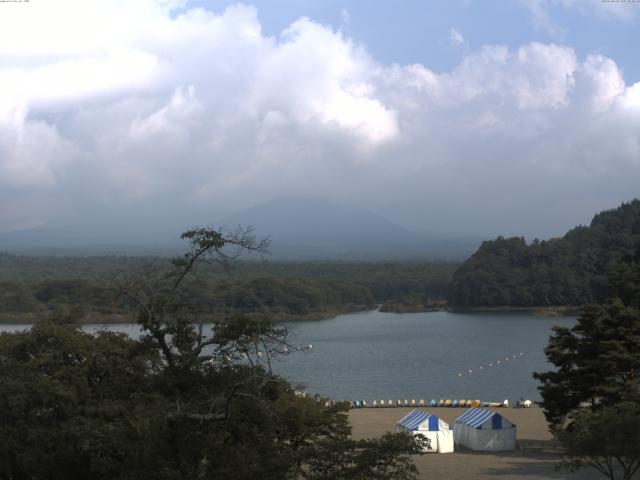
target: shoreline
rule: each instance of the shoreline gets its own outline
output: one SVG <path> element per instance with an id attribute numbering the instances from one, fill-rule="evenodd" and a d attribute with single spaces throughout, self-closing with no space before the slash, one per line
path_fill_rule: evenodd
<path id="1" fill-rule="evenodd" d="M 280 312 L 273 313 L 265 312 L 253 312 L 249 313 L 231 312 L 205 313 L 201 317 L 203 323 L 210 323 L 216 318 L 222 318 L 226 316 L 243 315 L 251 317 L 268 317 L 275 322 L 288 322 L 297 321 L 301 322 L 327 320 L 332 319 L 340 315 L 378 311 L 380 305 L 350 305 L 340 309 L 312 312 L 305 314 L 296 314 Z M 106 313 L 92 312 L 73 322 L 79 325 L 103 324 L 108 325 L 128 325 L 137 323 L 135 313 Z M 31 312 L 27 313 L 0 313 L 0 325 L 32 325 L 46 320 L 52 312 Z"/>
<path id="2" fill-rule="evenodd" d="M 303 315 L 280 312 L 275 313 L 263 312 L 240 313 L 228 312 L 209 313 L 201 315 L 204 323 L 209 323 L 215 318 L 234 315 L 261 316 L 268 316 L 275 322 L 309 322 L 333 319 L 340 315 L 379 311 L 385 313 L 405 314 L 418 313 L 449 312 L 455 314 L 480 313 L 527 313 L 533 316 L 552 317 L 577 316 L 582 307 L 565 306 L 545 307 L 431 307 L 415 310 L 408 308 L 401 311 L 384 308 L 384 303 L 374 305 L 350 305 L 343 308 L 308 313 Z M 136 313 L 121 314 L 93 312 L 85 315 L 75 323 L 81 325 L 98 324 L 115 325 L 136 324 Z M 27 313 L 0 313 L 0 325 L 30 325 L 44 321 L 52 312 L 29 312 Z"/>
<path id="3" fill-rule="evenodd" d="M 494 307 L 457 307 L 451 306 L 444 309 L 452 313 L 530 313 L 535 316 L 546 316 L 550 317 L 557 316 L 574 316 L 578 315 L 583 306 L 543 306 L 521 307 L 512 306 Z"/>
<path id="4" fill-rule="evenodd" d="M 463 314 L 468 313 L 528 313 L 534 316 L 554 317 L 571 316 L 577 316 L 584 306 L 537 306 L 525 307 L 509 306 L 487 307 L 468 307 L 425 305 L 405 305 L 383 304 L 379 307 L 381 312 L 390 313 L 426 313 L 446 311 L 446 312 Z"/>

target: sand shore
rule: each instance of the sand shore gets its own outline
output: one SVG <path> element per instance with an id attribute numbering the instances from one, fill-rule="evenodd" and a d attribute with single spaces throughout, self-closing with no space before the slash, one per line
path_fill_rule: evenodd
<path id="1" fill-rule="evenodd" d="M 541 408 L 519 409 L 495 409 L 517 425 L 517 438 L 520 449 L 509 452 L 475 452 L 461 448 L 450 454 L 427 454 L 415 457 L 415 461 L 420 471 L 420 478 L 435 480 L 509 479 L 520 480 L 569 479 L 580 480 L 603 479 L 595 470 L 586 469 L 573 473 L 565 471 L 558 471 L 554 468 L 560 458 L 557 448 L 547 427 Z M 395 431 L 395 422 L 409 412 L 410 408 L 394 408 L 372 409 L 351 409 L 349 416 L 353 431 L 354 438 L 364 438 L 378 436 L 387 431 Z M 466 409 L 459 408 L 426 408 L 450 424 Z"/>

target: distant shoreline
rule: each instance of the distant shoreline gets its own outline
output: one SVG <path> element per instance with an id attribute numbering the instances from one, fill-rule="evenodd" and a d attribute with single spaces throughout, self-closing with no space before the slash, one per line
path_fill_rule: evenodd
<path id="1" fill-rule="evenodd" d="M 581 306 L 539 306 L 527 307 L 505 306 L 503 307 L 447 307 L 446 310 L 455 313 L 513 313 L 515 312 L 530 313 L 535 316 L 559 317 L 560 316 L 577 316 L 582 308 Z"/>
<path id="2" fill-rule="evenodd" d="M 328 320 L 344 314 L 365 312 L 378 310 L 379 306 L 365 305 L 350 305 L 340 309 L 318 311 L 305 314 L 298 314 L 279 312 L 253 312 L 249 313 L 235 312 L 223 312 L 202 314 L 201 319 L 204 323 L 210 323 L 216 318 L 222 318 L 237 315 L 245 315 L 251 317 L 267 317 L 276 322 L 307 321 Z M 119 314 L 93 312 L 85 315 L 75 323 L 82 325 L 102 324 L 109 325 L 128 325 L 137 323 L 135 313 Z M 31 312 L 27 313 L 0 313 L 0 325 L 32 325 L 46 320 L 51 312 Z"/>
<path id="3" fill-rule="evenodd" d="M 535 316 L 555 317 L 566 316 L 574 316 L 578 315 L 582 307 L 580 306 L 538 306 L 526 307 L 510 306 L 488 307 L 461 307 L 445 305 L 400 305 L 392 304 L 383 304 L 380 309 L 381 312 L 396 313 L 425 313 L 443 311 L 447 311 L 453 313 L 514 313 L 518 312 L 525 313 L 529 313 Z"/>
<path id="4" fill-rule="evenodd" d="M 384 308 L 384 304 L 373 307 L 369 305 L 352 305 L 342 309 L 314 312 L 302 315 L 282 312 L 274 313 L 264 312 L 254 312 L 244 314 L 250 316 L 267 316 L 276 322 L 307 321 L 316 321 L 332 319 L 340 315 L 376 311 L 387 313 L 405 314 L 410 313 L 427 313 L 444 311 L 456 314 L 473 313 L 528 313 L 534 316 L 549 317 L 576 316 L 582 307 L 568 306 L 538 307 L 438 307 L 396 309 Z M 136 314 L 119 314 L 91 313 L 86 315 L 76 323 L 80 325 L 100 324 L 113 325 L 136 324 Z M 41 312 L 31 313 L 6 313 L 0 314 L 0 325 L 30 325 L 44 321 L 48 317 L 48 312 Z M 234 315 L 233 311 L 205 314 L 201 317 L 206 324 L 213 321 L 215 317 L 220 318 L 226 315 Z"/>

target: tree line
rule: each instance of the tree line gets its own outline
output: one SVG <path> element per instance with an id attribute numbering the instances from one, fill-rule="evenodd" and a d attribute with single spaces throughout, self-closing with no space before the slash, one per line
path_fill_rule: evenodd
<path id="1" fill-rule="evenodd" d="M 213 315 L 232 313 L 255 315 L 268 315 L 279 320 L 324 318 L 343 313 L 374 308 L 376 304 L 389 303 L 392 307 L 403 300 L 409 299 L 410 308 L 420 308 L 429 301 L 446 299 L 448 284 L 457 265 L 445 263 L 269 262 L 251 262 L 238 263 L 229 273 L 204 264 L 197 278 L 188 279 L 189 289 L 183 293 L 196 299 L 200 313 Z M 167 258 L 121 257 L 30 257 L 0 254 L 0 320 L 31 323 L 49 315 L 64 313 L 85 321 L 107 321 L 132 314 L 135 310 L 129 299 L 118 298 L 112 285 L 117 278 L 141 271 L 166 269 L 171 264 Z"/>

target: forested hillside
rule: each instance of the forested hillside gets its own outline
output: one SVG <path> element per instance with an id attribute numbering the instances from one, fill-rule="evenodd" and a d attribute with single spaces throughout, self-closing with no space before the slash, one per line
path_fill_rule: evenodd
<path id="1" fill-rule="evenodd" d="M 597 214 L 589 226 L 579 226 L 568 232 L 564 237 L 545 241 L 534 241 L 528 245 L 523 238 L 501 238 L 486 242 L 455 272 L 450 288 L 449 303 L 459 307 L 499 307 L 576 306 L 605 299 L 609 288 L 607 278 L 623 259 L 632 257 L 640 246 L 640 201 L 636 199 L 617 208 Z"/>

